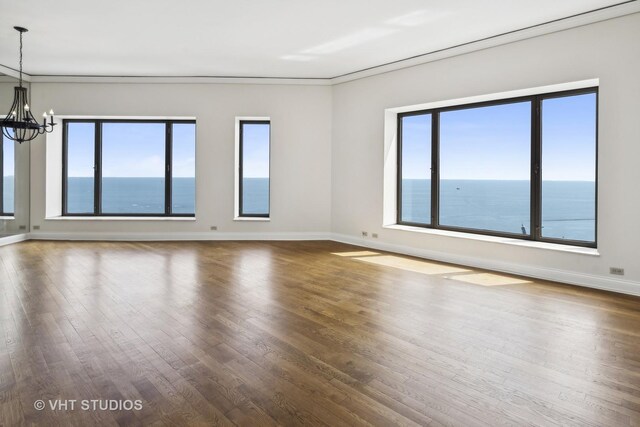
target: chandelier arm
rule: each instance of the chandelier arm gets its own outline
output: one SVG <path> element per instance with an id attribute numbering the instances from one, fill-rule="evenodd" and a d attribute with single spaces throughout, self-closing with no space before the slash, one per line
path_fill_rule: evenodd
<path id="1" fill-rule="evenodd" d="M 53 121 L 53 115 L 51 115 L 51 123 L 47 125 L 46 117 L 41 125 L 36 118 L 35 118 L 28 103 L 28 92 L 27 88 L 23 86 L 23 33 L 28 31 L 26 28 L 17 26 L 13 28 L 19 32 L 19 86 L 14 88 L 14 99 L 10 111 L 4 118 L 0 118 L 0 126 L 2 129 L 2 135 L 8 139 L 21 143 L 31 141 L 41 134 L 53 132 L 55 124 Z"/>

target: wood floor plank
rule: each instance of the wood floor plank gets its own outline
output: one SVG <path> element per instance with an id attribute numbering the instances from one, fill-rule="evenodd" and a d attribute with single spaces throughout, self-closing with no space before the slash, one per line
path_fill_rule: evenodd
<path id="1" fill-rule="evenodd" d="M 640 426 L 640 298 L 428 261 L 331 242 L 63 242 L 31 241 L 0 247 L 0 425 L 293 425 L 362 426 L 415 425 L 444 426 Z M 140 410 L 34 409 L 35 400 L 141 401 Z"/>

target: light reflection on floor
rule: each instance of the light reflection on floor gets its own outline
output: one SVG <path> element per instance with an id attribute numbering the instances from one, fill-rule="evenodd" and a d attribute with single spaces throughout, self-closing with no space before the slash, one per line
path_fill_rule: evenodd
<path id="1" fill-rule="evenodd" d="M 409 271 L 431 275 L 468 272 L 470 270 L 458 267 L 437 263 L 406 258 L 390 255 L 379 255 L 381 256 L 369 257 L 357 257 L 352 259 L 373 264 L 397 268 Z"/>
<path id="2" fill-rule="evenodd" d="M 350 252 L 336 252 L 331 254 L 343 257 L 348 257 L 358 261 L 382 266 L 395 268 L 427 275 L 443 275 L 443 278 L 476 285 L 485 286 L 496 286 L 513 285 L 529 283 L 533 281 L 497 273 L 476 272 L 475 270 L 431 261 L 421 260 L 392 255 L 386 255 L 371 251 L 352 251 Z"/>
<path id="3" fill-rule="evenodd" d="M 351 252 L 341 252 L 331 253 L 334 255 L 345 257 L 358 257 L 367 256 L 380 255 L 379 253 L 370 251 L 355 251 Z"/>
<path id="4" fill-rule="evenodd" d="M 532 283 L 531 281 L 505 275 L 493 273 L 475 273 L 477 274 L 459 275 L 448 277 L 450 279 L 483 286 L 499 286 Z"/>

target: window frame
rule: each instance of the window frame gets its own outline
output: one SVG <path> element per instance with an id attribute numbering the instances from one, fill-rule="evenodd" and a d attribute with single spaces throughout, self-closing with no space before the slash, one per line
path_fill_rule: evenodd
<path id="1" fill-rule="evenodd" d="M 597 248 L 598 236 L 598 168 L 599 86 L 590 87 L 485 101 L 397 113 L 396 136 L 397 140 L 396 181 L 396 224 L 400 225 L 485 235 L 575 246 Z M 531 102 L 530 206 L 529 235 L 462 227 L 441 225 L 439 220 L 440 206 L 439 190 L 440 186 L 440 113 L 444 112 L 511 104 L 521 102 Z M 581 95 L 595 94 L 596 111 L 595 119 L 595 213 L 594 241 L 587 241 L 542 237 L 542 178 L 541 168 L 542 154 L 542 105 L 544 100 Z M 431 114 L 431 211 L 430 224 L 402 221 L 402 125 L 404 117 Z"/>
<path id="2" fill-rule="evenodd" d="M 271 204 L 270 200 L 271 194 L 271 119 L 238 119 L 239 129 L 238 156 L 238 209 L 237 218 L 270 218 L 271 210 Z M 250 125 L 254 124 L 269 125 L 269 142 L 268 140 L 269 156 L 268 160 L 269 166 L 269 186 L 268 209 L 268 213 L 243 213 L 243 185 L 244 171 L 243 162 L 244 140 L 244 127 L 245 123 Z"/>
<path id="3" fill-rule="evenodd" d="M 62 216 L 73 217 L 195 217 L 195 213 L 172 213 L 172 170 L 173 124 L 196 124 L 196 120 L 189 120 L 171 119 L 167 120 L 155 119 L 96 119 L 62 119 Z M 102 129 L 103 123 L 161 123 L 165 125 L 165 138 L 164 213 L 106 213 L 102 211 Z M 92 213 L 69 213 L 67 209 L 68 151 L 68 127 L 69 123 L 93 123 L 95 127 L 94 144 L 94 200 Z"/>
<path id="4" fill-rule="evenodd" d="M 0 131 L 0 216 L 5 217 L 13 217 L 15 214 L 15 187 L 16 183 L 15 176 L 15 171 L 14 174 L 14 212 L 5 212 L 4 208 L 4 155 L 5 157 L 4 149 L 6 141 L 5 140 L 5 136 Z M 14 148 L 15 151 L 15 145 Z"/>

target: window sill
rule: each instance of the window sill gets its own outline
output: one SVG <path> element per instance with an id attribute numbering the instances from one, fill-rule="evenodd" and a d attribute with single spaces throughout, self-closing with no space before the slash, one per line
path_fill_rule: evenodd
<path id="1" fill-rule="evenodd" d="M 492 236 L 446 230 L 432 229 L 419 227 L 393 224 L 382 227 L 388 229 L 399 230 L 427 234 L 474 240 L 518 246 L 563 252 L 573 253 L 592 256 L 601 256 L 596 248 L 591 248 L 543 242 L 523 240 L 505 237 Z"/>
<path id="2" fill-rule="evenodd" d="M 0 216 L 0 220 L 15 220 L 15 217 L 13 216 Z"/>
<path id="3" fill-rule="evenodd" d="M 45 220 L 64 221 L 196 221 L 195 217 L 142 217 L 134 216 L 136 217 L 120 216 L 57 216 L 55 217 L 51 217 L 45 218 Z"/>
<path id="4" fill-rule="evenodd" d="M 270 221 L 270 217 L 234 217 L 234 221 L 240 221 L 259 222 L 268 222 Z"/>

